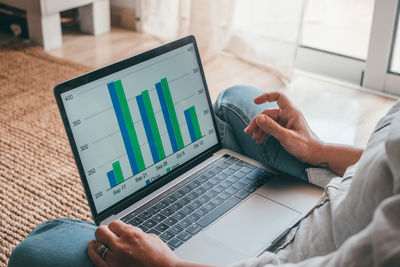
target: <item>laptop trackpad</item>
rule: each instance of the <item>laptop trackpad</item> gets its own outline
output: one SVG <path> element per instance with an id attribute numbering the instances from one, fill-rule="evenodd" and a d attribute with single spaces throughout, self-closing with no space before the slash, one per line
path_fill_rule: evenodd
<path id="1" fill-rule="evenodd" d="M 259 254 L 284 231 L 293 225 L 301 217 L 301 213 L 273 201 L 258 194 L 255 194 L 235 208 L 205 231 L 205 234 L 249 256 L 256 256 Z"/>

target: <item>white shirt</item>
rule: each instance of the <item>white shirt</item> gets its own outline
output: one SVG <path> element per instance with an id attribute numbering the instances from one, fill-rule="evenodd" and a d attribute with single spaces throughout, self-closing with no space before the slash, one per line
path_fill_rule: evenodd
<path id="1" fill-rule="evenodd" d="M 320 169 L 307 169 L 310 181 L 317 185 L 325 187 L 325 191 L 318 203 L 296 228 L 289 232 L 281 244 L 274 253 L 266 252 L 259 257 L 245 260 L 231 265 L 236 267 L 243 266 L 273 266 L 277 265 L 290 266 L 400 266 L 400 101 L 398 101 L 385 117 L 381 119 L 370 138 L 366 148 L 359 161 L 356 165 L 349 167 L 343 177 L 333 177 Z"/>

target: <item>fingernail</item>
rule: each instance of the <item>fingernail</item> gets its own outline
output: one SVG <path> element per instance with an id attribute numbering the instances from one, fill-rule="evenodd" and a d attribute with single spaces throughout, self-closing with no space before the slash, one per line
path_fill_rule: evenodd
<path id="1" fill-rule="evenodd" d="M 257 120 L 257 123 L 262 124 L 266 121 L 265 120 L 264 116 L 260 116 Z"/>

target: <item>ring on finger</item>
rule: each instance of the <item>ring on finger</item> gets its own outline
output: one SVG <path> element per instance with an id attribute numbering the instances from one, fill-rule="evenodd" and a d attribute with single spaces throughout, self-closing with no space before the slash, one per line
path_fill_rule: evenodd
<path id="1" fill-rule="evenodd" d="M 101 243 L 101 244 L 99 248 L 99 255 L 105 260 L 107 252 L 108 252 L 109 248 L 105 245 Z"/>

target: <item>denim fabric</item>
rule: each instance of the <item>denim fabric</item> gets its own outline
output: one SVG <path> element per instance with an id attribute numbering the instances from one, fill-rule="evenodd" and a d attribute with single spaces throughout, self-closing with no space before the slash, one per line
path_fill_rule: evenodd
<path id="1" fill-rule="evenodd" d="M 246 135 L 243 131 L 253 117 L 266 108 L 273 108 L 277 106 L 273 103 L 261 105 L 254 105 L 253 99 L 264 92 L 259 89 L 248 86 L 234 86 L 221 93 L 214 105 L 214 109 L 218 126 L 224 147 L 245 155 L 262 163 L 300 178 L 307 181 L 305 169 L 307 165 L 298 161 L 284 150 L 276 139 L 270 136 L 266 138 L 265 142 L 259 146 L 249 135 Z M 37 227 L 16 247 L 11 256 L 9 263 L 9 267 L 30 266 L 93 266 L 87 254 L 87 247 L 89 240 L 94 239 L 94 233 L 96 226 L 88 222 L 79 221 L 71 219 L 57 219 L 42 224 Z"/>
<path id="2" fill-rule="evenodd" d="M 271 136 L 267 136 L 262 144 L 258 145 L 251 136 L 244 133 L 243 131 L 254 117 L 265 109 L 278 107 L 275 103 L 267 103 L 260 105 L 254 104 L 253 99 L 265 92 L 255 87 L 239 85 L 227 89 L 220 94 L 217 100 L 214 104 L 214 110 L 222 141 L 224 147 L 247 156 L 257 161 L 270 167 L 286 173 L 303 180 L 308 181 L 306 169 L 311 166 L 299 161 L 287 152 L 280 144 L 278 140 Z"/>
<path id="3" fill-rule="evenodd" d="M 8 265 L 10 267 L 17 267 L 28 266 L 32 267 L 41 266 L 43 267 L 50 266 L 68 267 L 73 266 L 94 266 L 91 262 L 88 256 L 87 251 L 88 242 L 95 239 L 94 232 L 97 226 L 88 222 L 65 218 L 46 222 L 36 227 L 14 250 L 10 258 Z"/>

